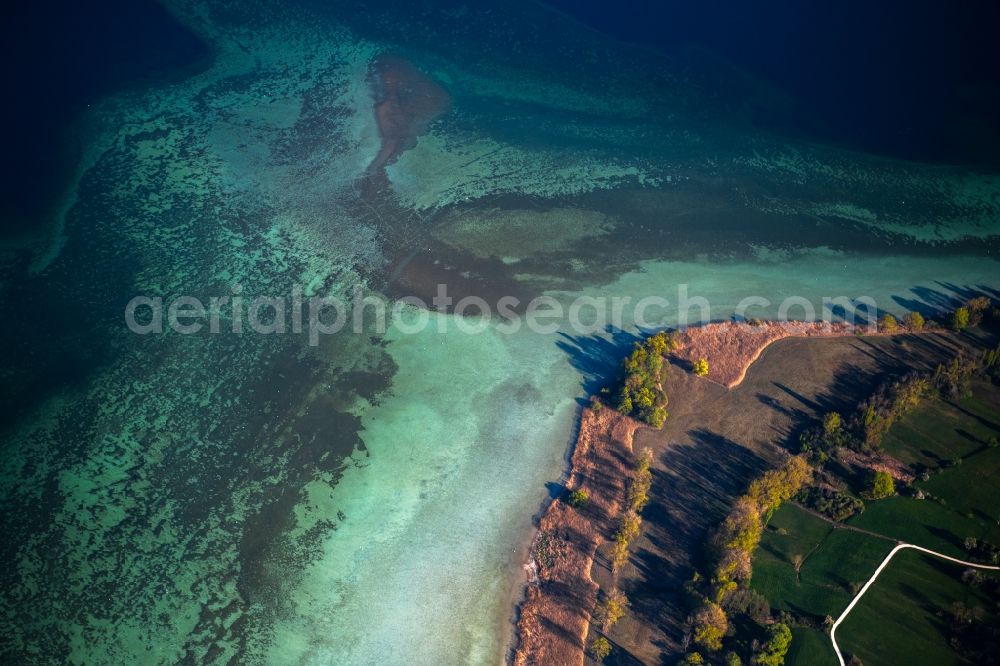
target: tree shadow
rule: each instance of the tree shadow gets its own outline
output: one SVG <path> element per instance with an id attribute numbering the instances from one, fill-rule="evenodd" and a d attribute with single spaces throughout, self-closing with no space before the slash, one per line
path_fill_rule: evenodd
<path id="1" fill-rule="evenodd" d="M 934 526 L 925 524 L 924 527 L 931 535 L 948 543 L 963 552 L 964 552 L 964 545 L 963 540 L 951 532 L 947 530 Z"/>
<path id="2" fill-rule="evenodd" d="M 704 551 L 710 534 L 727 513 L 734 498 L 745 490 L 746 483 L 767 468 L 766 462 L 753 451 L 718 433 L 700 427 L 686 432 L 689 443 L 670 443 L 659 456 L 653 469 L 652 499 L 643 512 L 644 537 L 650 547 L 639 548 L 632 557 L 638 576 L 631 581 L 626 591 L 636 620 L 654 627 L 676 646 L 683 641 L 684 621 L 689 611 L 684 585 L 691 577 L 696 567 L 703 568 L 706 558 Z"/>
<path id="3" fill-rule="evenodd" d="M 568 356 L 572 367 L 582 374 L 581 386 L 588 395 L 595 394 L 620 374 L 622 362 L 636 343 L 640 342 L 640 337 L 616 327 L 608 325 L 604 334 L 582 335 L 576 336 L 563 332 L 559 334 L 561 339 L 556 341 L 556 346 Z"/>

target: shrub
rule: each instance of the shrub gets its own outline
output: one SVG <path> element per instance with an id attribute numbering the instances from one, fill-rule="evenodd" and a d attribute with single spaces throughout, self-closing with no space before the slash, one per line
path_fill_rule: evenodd
<path id="1" fill-rule="evenodd" d="M 699 652 L 693 652 L 688 654 L 687 654 L 681 662 L 681 666 L 700 666 L 705 663 L 704 659 Z"/>
<path id="2" fill-rule="evenodd" d="M 601 636 L 594 639 L 590 646 L 590 652 L 597 661 L 602 661 L 609 656 L 612 650 L 612 647 L 609 641 L 605 637 Z"/>
<path id="3" fill-rule="evenodd" d="M 926 323 L 923 316 L 918 312 L 909 312 L 904 318 L 904 323 L 909 330 L 916 331 L 922 331 Z"/>
<path id="4" fill-rule="evenodd" d="M 840 431 L 842 427 L 842 420 L 840 414 L 836 412 L 830 412 L 825 415 L 823 421 L 823 427 L 825 435 L 832 435 Z"/>
<path id="5" fill-rule="evenodd" d="M 557 538 L 550 534 L 542 531 L 538 536 L 535 546 L 535 558 L 540 568 L 544 569 L 553 566 L 558 549 L 558 543 Z"/>
<path id="6" fill-rule="evenodd" d="M 570 493 L 569 502 L 572 506 L 578 508 L 586 505 L 589 500 L 589 493 L 584 489 L 575 489 Z"/>
<path id="7" fill-rule="evenodd" d="M 694 363 L 693 367 L 693 371 L 696 376 L 702 377 L 706 376 L 709 372 L 709 365 L 707 359 L 701 358 Z"/>

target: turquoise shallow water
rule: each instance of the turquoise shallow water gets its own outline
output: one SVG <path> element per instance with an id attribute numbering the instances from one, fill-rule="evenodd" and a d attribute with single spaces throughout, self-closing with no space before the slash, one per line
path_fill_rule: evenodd
<path id="1" fill-rule="evenodd" d="M 4 254 L 1 297 L 6 309 L 29 313 L 10 326 L 13 349 L 4 384 L 26 386 L 45 373 L 61 378 L 29 398 L 3 434 L 4 542 L 0 615 L 9 659 L 80 663 L 494 663 L 502 659 L 532 520 L 562 472 L 580 397 L 615 360 L 615 345 L 593 358 L 594 338 L 572 332 L 502 334 L 495 320 L 474 335 L 459 330 L 455 314 L 435 314 L 420 334 L 393 328 L 327 336 L 315 347 L 302 335 L 133 335 L 121 315 L 131 296 L 226 295 L 287 295 L 298 284 L 309 294 L 426 294 L 439 277 L 465 293 L 548 295 L 568 305 L 577 295 L 675 298 L 679 283 L 712 303 L 709 319 L 727 318 L 746 295 L 770 298 L 772 316 L 782 298 L 873 297 L 882 309 L 933 308 L 960 294 L 1000 288 L 994 252 L 1000 227 L 996 174 L 897 162 L 746 132 L 736 118 L 722 117 L 682 80 L 538 7 L 514 4 L 487 17 L 458 7 L 437 9 L 342 12 L 297 4 L 176 1 L 170 9 L 216 49 L 212 67 L 182 82 L 105 98 L 88 117 L 87 157 L 60 232 L 33 255 Z M 384 50 L 403 55 L 449 90 L 454 106 L 387 169 L 388 190 L 369 197 L 361 183 L 380 147 L 367 65 Z M 631 308 L 625 308 L 621 326 L 635 331 Z M 546 36 L 557 28 L 566 37 L 555 47 Z M 657 324 L 677 323 L 669 307 Z"/>

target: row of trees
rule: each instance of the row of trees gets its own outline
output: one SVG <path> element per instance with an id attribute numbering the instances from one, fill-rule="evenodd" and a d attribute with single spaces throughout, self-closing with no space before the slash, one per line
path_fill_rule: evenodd
<path id="1" fill-rule="evenodd" d="M 979 296 L 968 300 L 950 312 L 945 313 L 948 325 L 952 330 L 959 332 L 971 327 L 980 326 L 986 319 L 998 319 L 998 312 L 992 305 L 991 300 L 985 296 Z M 926 327 L 935 327 L 939 325 L 934 322 L 927 322 L 919 312 L 910 312 L 900 321 L 890 314 L 883 315 L 878 322 L 879 329 L 891 333 L 896 332 L 901 326 L 911 331 L 920 332 Z"/>
<path id="2" fill-rule="evenodd" d="M 871 452 L 879 449 L 883 439 L 895 421 L 915 407 L 932 392 L 932 388 L 939 383 L 934 376 L 913 372 L 901 378 L 891 380 L 883 384 L 867 398 L 861 402 L 846 423 L 839 413 L 832 412 L 825 415 L 822 424 L 807 429 L 799 435 L 800 451 L 821 459 L 826 458 L 824 454 L 838 447 L 847 447 L 866 452 Z"/>
<path id="3" fill-rule="evenodd" d="M 697 646 L 713 653 L 720 650 L 731 625 L 726 608 L 746 614 L 762 626 L 769 618 L 766 601 L 747 587 L 752 571 L 752 554 L 759 543 L 764 526 L 778 507 L 798 493 L 810 479 L 811 468 L 802 456 L 795 456 L 788 459 L 781 468 L 767 471 L 751 483 L 746 493 L 737 500 L 712 540 L 715 563 L 712 576 L 708 583 L 708 594 L 702 593 L 702 601 L 692 617 L 692 640 Z M 787 625 L 776 623 L 768 626 L 768 638 L 752 657 L 755 663 L 778 666 L 782 663 L 791 638 Z M 736 663 L 740 663 L 739 656 L 733 653 Z"/>
<path id="4" fill-rule="evenodd" d="M 652 455 L 651 449 L 646 448 L 638 457 L 633 477 L 629 484 L 627 495 L 627 503 L 620 520 L 620 524 L 615 536 L 615 541 L 612 549 L 611 564 L 612 571 L 616 572 L 628 561 L 630 544 L 639 535 L 641 528 L 641 512 L 648 502 L 652 479 L 651 469 Z"/>
<path id="5" fill-rule="evenodd" d="M 641 512 L 649 500 L 652 481 L 651 467 L 652 459 L 652 451 L 647 448 L 641 452 L 636 461 L 635 469 L 627 489 L 626 504 L 621 516 L 618 529 L 615 534 L 610 561 L 612 572 L 616 573 L 628 561 L 630 543 L 639 536 L 641 528 Z M 628 598 L 614 586 L 604 597 L 594 610 L 592 616 L 604 633 L 608 632 L 626 613 L 628 606 Z M 599 662 L 611 653 L 611 643 L 603 636 L 598 636 L 590 644 L 591 655 Z"/>
<path id="6" fill-rule="evenodd" d="M 981 357 L 968 357 L 961 352 L 946 363 L 939 364 L 932 373 L 911 372 L 902 377 L 887 381 L 861 402 L 846 423 L 838 413 L 833 412 L 825 415 L 823 422 L 804 431 L 799 438 L 800 452 L 813 454 L 824 453 L 842 446 L 870 453 L 880 449 L 883 439 L 897 420 L 912 410 L 924 400 L 936 393 L 952 399 L 968 395 L 974 378 L 978 375 L 1000 383 L 1000 346 L 983 353 Z"/>
<path id="7" fill-rule="evenodd" d="M 795 497 L 795 501 L 811 509 L 822 513 L 832 520 L 840 522 L 844 521 L 856 514 L 863 512 L 865 507 L 863 501 L 837 489 L 826 487 L 811 486 L 803 490 Z"/>
<path id="8" fill-rule="evenodd" d="M 740 582 L 748 581 L 751 574 L 751 556 L 759 542 L 763 528 L 778 507 L 799 492 L 811 477 L 811 468 L 802 456 L 793 456 L 779 469 L 769 470 L 751 483 L 747 493 L 739 498 L 714 537 L 713 544 L 717 557 L 712 580 L 716 588 L 714 596 L 718 602 Z"/>
<path id="9" fill-rule="evenodd" d="M 929 396 L 931 389 L 931 383 L 926 376 L 918 373 L 910 373 L 902 378 L 885 383 L 868 398 L 860 404 L 849 425 L 857 436 L 854 440 L 860 449 L 867 451 L 874 451 L 879 449 L 884 438 L 895 421 L 918 405 L 922 400 Z"/>
<path id="10" fill-rule="evenodd" d="M 901 327 L 912 332 L 921 332 L 927 325 L 925 318 L 918 312 L 910 312 L 904 316 L 902 323 L 890 314 L 885 314 L 879 319 L 878 324 L 879 329 L 888 333 L 895 333 L 900 331 Z"/>

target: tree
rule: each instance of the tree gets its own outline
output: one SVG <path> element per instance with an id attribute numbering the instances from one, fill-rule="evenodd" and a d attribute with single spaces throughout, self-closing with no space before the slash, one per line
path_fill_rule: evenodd
<path id="1" fill-rule="evenodd" d="M 613 572 L 616 572 L 629 561 L 629 542 L 620 533 L 616 537 L 615 542 L 612 548 L 611 561 L 611 568 Z"/>
<path id="2" fill-rule="evenodd" d="M 594 639 L 590 646 L 591 653 L 598 662 L 602 661 L 609 656 L 612 650 L 612 647 L 609 641 L 605 637 L 601 636 Z"/>
<path id="3" fill-rule="evenodd" d="M 751 552 L 741 549 L 727 549 L 720 558 L 719 569 L 717 576 L 720 580 L 746 581 L 751 578 L 752 570 L 752 557 Z"/>
<path id="4" fill-rule="evenodd" d="M 969 312 L 969 325 L 974 327 L 982 323 L 984 313 L 990 308 L 990 299 L 984 296 L 980 296 L 971 299 L 966 302 L 965 306 Z"/>
<path id="5" fill-rule="evenodd" d="M 725 657 L 725 666 L 742 666 L 742 661 L 736 653 L 732 652 L 728 652 Z"/>
<path id="6" fill-rule="evenodd" d="M 879 321 L 879 328 L 885 332 L 892 333 L 898 329 L 898 323 L 895 317 L 890 314 L 885 314 Z"/>
<path id="7" fill-rule="evenodd" d="M 882 499 L 894 495 L 895 491 L 894 481 L 892 477 L 888 472 L 882 471 L 876 471 L 873 481 L 871 495 L 873 499 Z"/>
<path id="8" fill-rule="evenodd" d="M 635 511 L 631 510 L 627 510 L 622 516 L 618 533 L 623 536 L 626 541 L 631 541 L 639 536 L 641 524 L 641 519 Z"/>
<path id="9" fill-rule="evenodd" d="M 952 314 L 951 319 L 951 325 L 954 331 L 961 331 L 969 326 L 970 312 L 967 307 L 962 306 L 957 308 Z"/>
<path id="10" fill-rule="evenodd" d="M 709 372 L 709 365 L 707 359 L 701 358 L 695 362 L 693 366 L 693 370 L 694 374 L 700 377 L 706 376 Z"/>
<path id="11" fill-rule="evenodd" d="M 635 474 L 629 484 L 628 491 L 628 495 L 629 509 L 637 513 L 642 511 L 649 499 L 649 493 L 651 488 L 652 478 L 650 467 L 652 460 L 652 453 L 650 449 L 646 447 L 640 455 L 636 462 L 635 470 Z"/>
<path id="12" fill-rule="evenodd" d="M 608 594 L 605 600 L 597 606 L 594 614 L 595 618 L 600 624 L 602 631 L 607 632 L 625 615 L 628 605 L 627 597 L 620 591 L 616 589 L 612 589 Z"/>
<path id="13" fill-rule="evenodd" d="M 761 626 L 768 624 L 771 610 L 770 603 L 761 593 L 746 587 L 739 587 L 726 595 L 721 604 L 724 610 L 731 616 L 735 614 L 745 615 Z"/>
<path id="14" fill-rule="evenodd" d="M 681 663 L 682 666 L 700 666 L 705 663 L 703 658 L 700 653 L 696 652 L 692 652 L 685 656 Z"/>
<path id="15" fill-rule="evenodd" d="M 922 331 L 925 325 L 925 318 L 918 312 L 909 312 L 904 318 L 904 323 L 906 327 L 913 331 Z"/>
<path id="16" fill-rule="evenodd" d="M 695 643 L 711 651 L 716 651 L 722 648 L 722 639 L 728 631 L 728 619 L 720 606 L 709 601 L 704 604 L 697 612 L 694 619 L 694 631 L 693 638 Z"/>
<path id="17" fill-rule="evenodd" d="M 578 508 L 584 506 L 589 500 L 589 493 L 584 489 L 576 489 L 570 493 L 569 500 L 571 506 Z"/>
<path id="18" fill-rule="evenodd" d="M 741 497 L 737 501 L 730 513 L 725 520 L 719 534 L 720 543 L 723 548 L 743 550 L 751 554 L 759 542 L 762 530 L 760 512 L 756 503 L 751 498 Z"/>
<path id="19" fill-rule="evenodd" d="M 788 625 L 781 623 L 775 623 L 768 628 L 768 640 L 761 650 L 755 657 L 755 662 L 760 666 L 782 666 L 792 640 L 792 635 Z"/>

